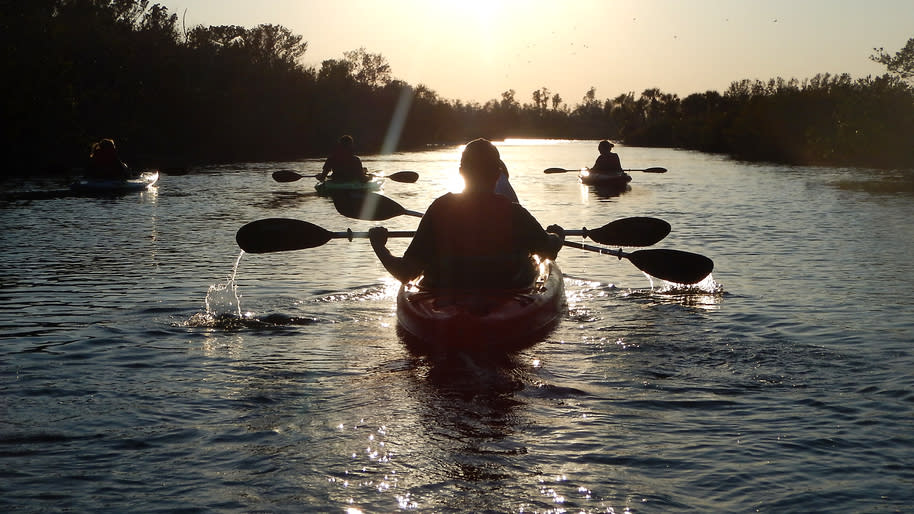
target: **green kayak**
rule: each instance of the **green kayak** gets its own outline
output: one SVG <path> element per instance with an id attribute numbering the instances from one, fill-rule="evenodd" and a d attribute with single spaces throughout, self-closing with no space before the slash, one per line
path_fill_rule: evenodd
<path id="1" fill-rule="evenodd" d="M 319 195 L 329 195 L 335 192 L 342 191 L 376 191 L 380 189 L 385 179 L 377 177 L 365 182 L 340 181 L 328 180 L 315 184 L 315 189 Z"/>

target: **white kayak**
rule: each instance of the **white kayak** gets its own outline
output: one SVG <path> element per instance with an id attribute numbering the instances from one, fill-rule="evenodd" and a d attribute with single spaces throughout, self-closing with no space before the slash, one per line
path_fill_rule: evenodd
<path id="1" fill-rule="evenodd" d="M 138 191 L 145 191 L 151 186 L 155 185 L 159 179 L 159 172 L 156 170 L 141 173 L 138 177 L 127 179 L 82 179 L 75 182 L 70 185 L 71 191 L 82 193 L 93 193 L 97 194 L 114 193 L 124 193 Z"/>

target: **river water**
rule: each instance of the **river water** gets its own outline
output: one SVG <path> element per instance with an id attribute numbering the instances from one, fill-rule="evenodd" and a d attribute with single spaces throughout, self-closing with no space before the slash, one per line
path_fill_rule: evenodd
<path id="1" fill-rule="evenodd" d="M 256 163 L 197 168 L 185 175 L 165 175 L 152 191 L 112 198 L 71 197 L 63 180 L 31 179 L 6 182 L 0 201 L 0 506 L 4 511 L 361 512 L 626 512 L 712 511 L 811 512 L 909 511 L 914 509 L 914 300 L 912 173 L 749 164 L 701 153 L 616 146 L 626 168 L 667 167 L 668 174 L 633 173 L 630 190 L 614 196 L 580 186 L 574 174 L 542 174 L 547 167 L 577 168 L 594 162 L 597 142 L 511 141 L 499 145 L 521 202 L 544 224 L 593 228 L 626 216 L 655 216 L 671 222 L 672 233 L 655 247 L 697 252 L 715 260 L 713 278 L 690 292 L 651 281 L 626 260 L 565 247 L 557 259 L 566 275 L 568 312 L 554 331 L 532 347 L 501 359 L 423 354 L 406 345 L 396 331 L 395 282 L 387 276 L 364 240 L 334 240 L 311 250 L 241 256 L 233 234 L 245 222 L 268 217 L 295 217 L 333 230 L 365 230 L 378 223 L 345 219 L 313 191 L 312 178 L 280 185 L 269 177 L 278 168 L 316 174 L 321 162 Z M 456 146 L 363 158 L 374 172 L 419 171 L 416 184 L 387 182 L 382 192 L 408 209 L 421 211 L 439 194 L 459 187 Z M 417 219 L 405 216 L 380 223 L 394 230 L 413 230 Z M 393 253 L 401 253 L 408 241 L 391 239 Z"/>

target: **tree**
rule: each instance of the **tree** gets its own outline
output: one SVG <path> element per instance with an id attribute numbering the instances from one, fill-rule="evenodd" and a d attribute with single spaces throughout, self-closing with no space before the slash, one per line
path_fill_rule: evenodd
<path id="1" fill-rule="evenodd" d="M 352 64 L 347 61 L 333 59 L 323 60 L 318 75 L 318 80 L 328 82 L 342 83 L 352 77 Z"/>
<path id="2" fill-rule="evenodd" d="M 216 51 L 220 51 L 237 45 L 241 40 L 245 32 L 244 27 L 233 25 L 224 25 L 222 26 L 213 26 L 207 27 L 199 26 L 193 27 L 187 36 L 187 47 L 194 49 L 204 49 L 208 48 Z"/>
<path id="3" fill-rule="evenodd" d="M 910 38 L 904 48 L 897 52 L 894 57 L 886 53 L 883 48 L 874 49 L 878 55 L 871 55 L 870 59 L 886 66 L 889 72 L 896 75 L 903 80 L 909 80 L 914 79 L 914 38 Z"/>
<path id="4" fill-rule="evenodd" d="M 391 80 L 391 69 L 385 58 L 380 54 L 367 53 L 363 46 L 356 50 L 344 52 L 345 59 L 351 66 L 351 72 L 357 82 L 373 88 L 378 88 L 387 85 Z"/>
<path id="5" fill-rule="evenodd" d="M 501 93 L 502 99 L 500 103 L 502 109 L 507 111 L 511 111 L 519 109 L 520 105 L 515 98 L 516 92 L 514 89 L 510 89 Z"/>
<path id="6" fill-rule="evenodd" d="M 557 111 L 560 107 L 563 102 L 561 96 L 557 93 L 552 96 L 551 102 L 552 100 L 552 106 L 553 110 Z"/>
<path id="7" fill-rule="evenodd" d="M 276 69 L 294 70 L 299 68 L 298 60 L 304 55 L 307 49 L 307 42 L 302 42 L 303 37 L 292 33 L 289 29 L 279 25 L 262 24 L 254 28 L 246 31 L 242 36 L 243 46 L 249 53 L 254 64 L 261 64 Z"/>
<path id="8" fill-rule="evenodd" d="M 550 92 L 547 87 L 543 87 L 538 90 L 533 91 L 532 96 L 535 108 L 542 111 L 546 110 L 548 105 Z"/>

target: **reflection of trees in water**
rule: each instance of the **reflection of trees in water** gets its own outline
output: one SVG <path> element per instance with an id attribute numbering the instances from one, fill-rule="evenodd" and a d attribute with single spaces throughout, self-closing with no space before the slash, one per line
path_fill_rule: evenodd
<path id="1" fill-rule="evenodd" d="M 631 186 L 627 184 L 621 187 L 615 186 L 590 186 L 598 198 L 607 199 L 618 197 L 627 192 L 631 191 Z"/>
<path id="2" fill-rule="evenodd" d="M 263 202 L 262 207 L 269 209 L 274 209 L 300 207 L 305 200 L 318 197 L 317 192 L 297 192 L 275 191 L 271 197 Z"/>

